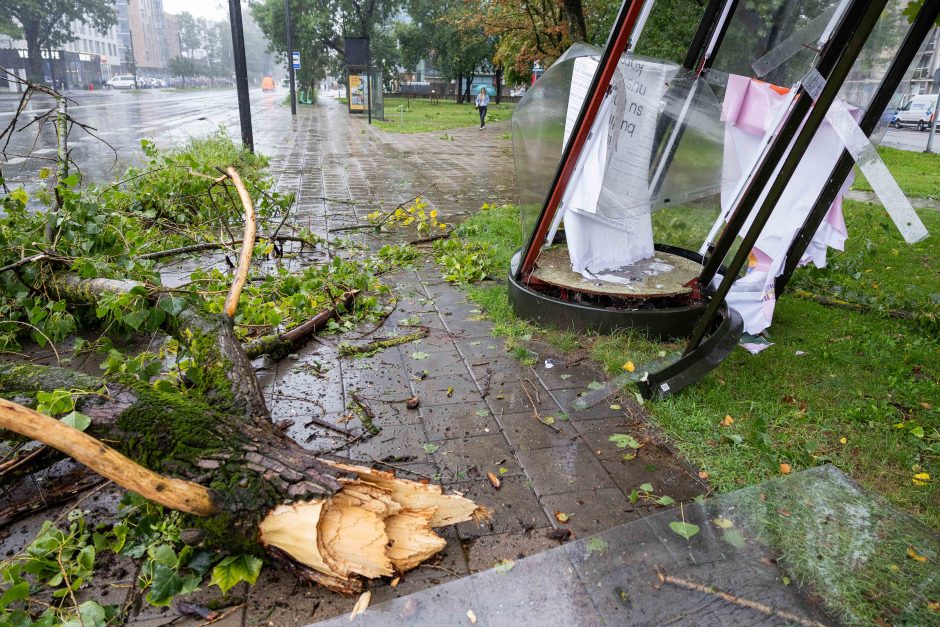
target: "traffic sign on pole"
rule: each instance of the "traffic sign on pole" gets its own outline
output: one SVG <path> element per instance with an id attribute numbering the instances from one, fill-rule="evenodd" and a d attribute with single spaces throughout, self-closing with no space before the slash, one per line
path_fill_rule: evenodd
<path id="1" fill-rule="evenodd" d="M 292 54 L 292 65 L 294 70 L 298 70 L 301 69 L 300 51 L 294 51 Z"/>

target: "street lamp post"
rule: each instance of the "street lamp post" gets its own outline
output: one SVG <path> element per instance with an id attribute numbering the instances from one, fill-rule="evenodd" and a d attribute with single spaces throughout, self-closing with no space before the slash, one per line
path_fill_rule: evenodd
<path id="1" fill-rule="evenodd" d="M 292 27 L 290 9 L 290 0 L 284 0 L 285 12 L 285 20 L 288 64 L 291 110 L 292 116 L 296 116 L 295 79 L 295 75 L 293 59 L 293 50 Z"/>
<path id="2" fill-rule="evenodd" d="M 230 16 L 233 44 L 233 52 L 235 68 L 237 93 L 242 140 L 243 145 L 254 153 L 252 124 L 248 90 L 247 68 L 245 52 L 244 36 L 240 0 L 229 0 Z"/>

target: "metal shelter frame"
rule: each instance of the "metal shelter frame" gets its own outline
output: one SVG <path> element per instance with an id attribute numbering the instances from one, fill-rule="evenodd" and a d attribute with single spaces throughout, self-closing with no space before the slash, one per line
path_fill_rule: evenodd
<path id="1" fill-rule="evenodd" d="M 697 381 L 724 359 L 738 341 L 740 320 L 724 301 L 748 258 L 750 252 L 784 192 L 803 155 L 823 121 L 886 6 L 888 0 L 842 0 L 811 69 L 797 87 L 788 108 L 729 213 L 729 218 L 716 241 L 708 247 L 697 284 L 707 304 L 692 332 L 682 357 L 676 363 L 649 375 L 639 384 L 644 397 L 657 398 L 665 397 Z M 566 145 L 535 226 L 510 277 L 512 286 L 522 286 L 533 269 L 621 56 L 630 47 L 639 18 L 647 16 L 652 0 L 624 0 L 569 140 Z M 869 104 L 860 126 L 865 135 L 871 135 L 882 113 L 940 13 L 940 0 L 925 0 Z M 779 298 L 855 162 L 846 150 L 841 155 L 787 253 L 784 270 L 774 284 Z M 708 73 L 740 0 L 709 0 L 682 66 L 702 77 Z M 668 167 L 684 129 L 681 115 L 674 125 L 657 127 L 657 147 L 651 170 L 655 186 L 662 171 Z M 739 236 L 742 242 L 725 267 L 726 260 Z M 749 230 L 741 232 L 756 206 L 756 212 Z M 710 287 L 717 274 L 722 278 L 716 287 Z"/>

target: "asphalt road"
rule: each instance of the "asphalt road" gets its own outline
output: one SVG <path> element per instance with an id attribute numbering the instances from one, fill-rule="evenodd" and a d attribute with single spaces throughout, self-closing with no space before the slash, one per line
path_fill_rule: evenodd
<path id="1" fill-rule="evenodd" d="M 903 127 L 900 129 L 888 128 L 881 142 L 881 145 L 910 151 L 923 152 L 926 148 L 929 135 L 929 131 L 919 131 L 914 127 Z M 938 129 L 937 136 L 934 141 L 933 152 L 940 153 L 940 129 Z"/>
<path id="2" fill-rule="evenodd" d="M 204 136 L 223 126 L 234 139 L 240 137 L 236 91 L 232 89 L 177 92 L 166 90 L 147 90 L 140 93 L 117 91 L 71 92 L 66 94 L 75 101 L 69 108 L 70 116 L 94 129 L 94 136 L 78 128 L 73 129 L 69 141 L 72 158 L 82 169 L 86 180 L 102 181 L 112 178 L 125 167 L 139 159 L 141 139 L 152 139 L 160 148 L 185 143 L 189 138 Z M 15 134 L 7 150 L 8 161 L 3 167 L 3 175 L 11 182 L 28 181 L 33 173 L 55 155 L 55 137 L 51 123 L 38 134 L 35 126 Z M 289 110 L 280 104 L 286 96 L 286 90 L 269 95 L 255 89 L 251 94 L 252 116 L 259 127 L 273 118 L 289 117 Z M 19 101 L 17 94 L 1 94 L 0 99 L 0 129 L 6 127 L 12 119 Z M 37 96 L 21 116 L 19 126 L 51 107 L 51 99 Z M 260 150 L 279 138 L 270 133 L 256 134 L 256 147 Z"/>

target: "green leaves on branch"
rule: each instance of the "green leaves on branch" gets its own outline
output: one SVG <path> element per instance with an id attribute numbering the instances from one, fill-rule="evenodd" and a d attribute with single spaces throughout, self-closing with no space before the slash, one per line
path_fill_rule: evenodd
<path id="1" fill-rule="evenodd" d="M 475 283 L 500 273 L 501 269 L 496 267 L 495 251 L 490 245 L 471 242 L 461 239 L 451 238 L 434 242 L 434 256 L 437 263 L 441 266 L 442 276 L 447 282 L 459 284 Z"/>
<path id="2" fill-rule="evenodd" d="M 255 583 L 262 567 L 262 559 L 245 555 L 224 556 L 180 542 L 182 517 L 178 512 L 167 511 L 134 494 L 127 494 L 120 505 L 121 519 L 111 526 L 99 524 L 92 530 L 87 525 L 82 511 L 74 510 L 67 515 L 68 530 L 60 529 L 50 521 L 45 522 L 37 536 L 23 552 L 0 564 L 0 625 L 84 625 L 88 627 L 113 623 L 120 609 L 116 606 L 104 606 L 93 600 L 74 605 L 78 591 L 92 581 L 97 558 L 105 552 L 142 561 L 137 585 L 146 592 L 146 601 L 153 606 L 168 606 L 176 596 L 197 591 L 211 570 L 209 586 L 216 585 L 225 593 L 240 582 Z M 51 606 L 41 600 L 46 594 L 62 600 Z"/>
<path id="3" fill-rule="evenodd" d="M 217 585 L 225 595 L 230 589 L 241 582 L 247 582 L 250 586 L 255 583 L 259 575 L 262 564 L 262 560 L 256 557 L 244 555 L 226 557 L 213 568 L 210 585 Z"/>

